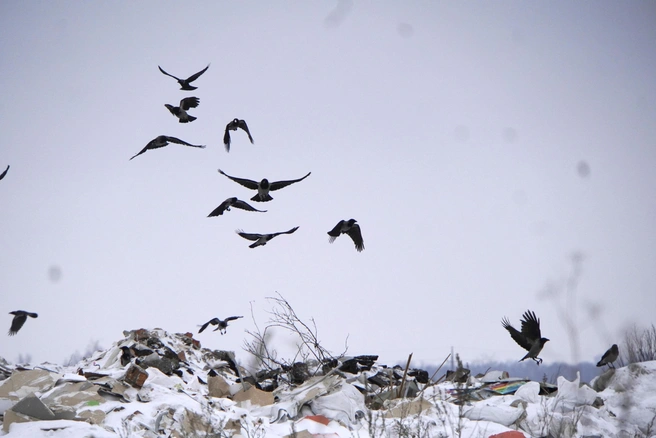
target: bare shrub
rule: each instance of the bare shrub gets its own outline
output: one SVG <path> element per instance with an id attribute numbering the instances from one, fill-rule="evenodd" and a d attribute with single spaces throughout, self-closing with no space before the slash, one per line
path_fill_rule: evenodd
<path id="1" fill-rule="evenodd" d="M 247 332 L 253 340 L 244 342 L 244 350 L 255 357 L 259 367 L 271 370 L 282 367 L 287 367 L 298 361 L 306 362 L 311 358 L 316 360 L 319 364 L 325 363 L 336 357 L 342 357 L 348 348 L 346 345 L 344 352 L 336 356 L 322 346 L 320 342 L 317 326 L 314 318 L 310 318 L 308 322 L 303 321 L 297 314 L 291 305 L 281 294 L 277 293 L 277 297 L 266 297 L 274 305 L 269 312 L 270 317 L 262 331 L 256 321 L 251 307 L 251 312 L 256 330 Z M 296 351 L 293 358 L 280 358 L 277 351 L 271 346 L 272 330 L 277 328 L 292 333 L 297 339 Z"/>
<path id="2" fill-rule="evenodd" d="M 617 363 L 621 366 L 625 366 L 634 363 L 656 360 L 656 327 L 652 324 L 650 328 L 644 329 L 640 329 L 635 325 L 625 332 L 623 341 L 620 347 L 620 357 Z"/>

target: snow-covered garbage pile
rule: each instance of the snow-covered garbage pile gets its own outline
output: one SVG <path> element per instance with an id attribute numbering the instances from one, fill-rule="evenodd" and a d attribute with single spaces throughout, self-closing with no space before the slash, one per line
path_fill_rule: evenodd
<path id="1" fill-rule="evenodd" d="M 647 362 L 606 372 L 589 386 L 559 378 L 557 386 L 528 381 L 496 371 L 474 377 L 461 367 L 439 383 L 433 382 L 426 371 L 378 365 L 373 355 L 334 359 L 324 362 L 299 362 L 275 369 L 270 368 L 251 375 L 239 365 L 233 353 L 206 349 L 190 334 L 170 334 L 160 329 L 123 332 L 125 337 L 106 350 L 98 352 L 72 367 L 44 364 L 27 369 L 3 364 L 5 380 L 0 381 L 0 413 L 2 420 L 2 435 L 9 437 L 202 437 L 217 436 L 300 437 L 321 436 L 344 437 L 362 436 L 473 437 L 540 437 L 544 436 L 579 437 L 650 436 L 656 425 L 656 362 Z"/>

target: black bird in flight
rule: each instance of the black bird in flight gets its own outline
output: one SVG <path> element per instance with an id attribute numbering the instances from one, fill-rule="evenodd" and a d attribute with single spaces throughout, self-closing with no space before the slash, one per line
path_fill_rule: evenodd
<path id="1" fill-rule="evenodd" d="M 221 204 L 208 215 L 208 217 L 213 217 L 221 215 L 226 211 L 230 211 L 230 208 L 233 207 L 241 209 L 248 211 L 263 212 L 267 212 L 267 210 L 258 210 L 253 207 L 244 201 L 240 200 L 236 197 L 231 197 L 222 202 Z"/>
<path id="2" fill-rule="evenodd" d="M 610 367 L 615 368 L 615 367 L 612 363 L 618 359 L 619 355 L 619 350 L 617 344 L 613 344 L 603 355 L 599 362 L 595 366 L 600 367 L 606 365 Z"/>
<path id="3" fill-rule="evenodd" d="M 38 318 L 38 313 L 27 312 L 22 310 L 13 311 L 8 313 L 14 315 L 11 326 L 7 335 L 11 336 L 15 335 L 19 331 L 26 321 L 27 317 L 29 316 L 33 318 Z"/>
<path id="4" fill-rule="evenodd" d="M 6 175 L 10 167 L 9 164 L 6 169 L 0 174 L 0 180 L 2 180 Z"/>
<path id="5" fill-rule="evenodd" d="M 192 108 L 198 107 L 199 103 L 199 98 L 195 97 L 188 97 L 182 99 L 179 104 L 179 106 L 174 106 L 170 104 L 165 104 L 165 107 L 175 116 L 179 119 L 179 123 L 186 123 L 191 122 L 197 119 L 196 117 L 189 115 L 186 111 Z"/>
<path id="6" fill-rule="evenodd" d="M 340 220 L 334 228 L 327 233 L 330 237 L 328 242 L 333 243 L 337 237 L 338 237 L 342 234 L 348 234 L 353 241 L 355 245 L 356 250 L 360 253 L 364 249 L 364 245 L 360 227 L 355 219 L 351 219 L 347 221 L 345 220 Z"/>
<path id="7" fill-rule="evenodd" d="M 160 135 L 154 139 L 149 142 L 140 152 L 130 158 L 130 160 L 146 152 L 147 150 L 160 148 L 166 146 L 170 143 L 174 143 L 188 146 L 198 148 L 205 148 L 205 145 L 194 145 L 186 142 L 175 137 Z"/>
<path id="8" fill-rule="evenodd" d="M 158 66 L 159 70 L 164 74 L 173 78 L 177 80 L 181 87 L 180 90 L 191 91 L 198 88 L 189 84 L 197 79 L 209 68 L 209 64 L 204 69 L 185 79 L 181 79 L 168 73 Z"/>
<path id="9" fill-rule="evenodd" d="M 248 127 L 245 121 L 240 119 L 235 118 L 235 119 L 227 124 L 225 130 L 223 141 L 227 152 L 231 151 L 230 150 L 231 140 L 230 131 L 237 131 L 238 128 L 240 128 L 246 132 L 251 143 L 252 143 L 253 145 L 254 141 L 251 135 Z"/>
<path id="10" fill-rule="evenodd" d="M 513 340 L 529 352 L 519 362 L 531 357 L 538 365 L 543 361 L 538 356 L 544 345 L 549 339 L 542 337 L 540 327 L 540 321 L 536 316 L 534 312 L 527 310 L 523 315 L 521 322 L 521 332 L 517 330 L 509 323 L 508 319 L 504 317 L 502 320 L 503 327 L 508 330 Z"/>
<path id="11" fill-rule="evenodd" d="M 270 191 L 276 191 L 294 183 L 300 182 L 309 176 L 312 172 L 308 172 L 304 177 L 294 180 L 270 182 L 266 178 L 262 179 L 259 183 L 255 181 L 243 178 L 239 178 L 228 175 L 218 168 L 218 172 L 245 187 L 252 190 L 257 190 L 257 194 L 251 198 L 252 201 L 263 202 L 269 201 L 273 199 L 269 194 Z"/>
<path id="12" fill-rule="evenodd" d="M 213 331 L 219 330 L 222 335 L 226 333 L 227 326 L 229 321 L 235 320 L 244 317 L 242 316 L 232 316 L 222 320 L 218 318 L 214 318 L 209 321 L 201 326 L 199 333 L 202 333 L 210 324 L 218 326 Z"/>
<path id="13" fill-rule="evenodd" d="M 249 248 L 254 248 L 258 246 L 266 245 L 268 241 L 279 235 L 284 234 L 291 234 L 295 232 L 299 227 L 297 226 L 287 231 L 268 234 L 246 233 L 241 230 L 237 230 L 235 233 L 248 240 L 256 242 L 250 245 L 249 244 Z"/>

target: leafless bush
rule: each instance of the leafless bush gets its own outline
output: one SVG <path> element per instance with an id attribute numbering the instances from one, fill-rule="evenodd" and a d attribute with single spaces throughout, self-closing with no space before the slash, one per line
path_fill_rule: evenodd
<path id="1" fill-rule="evenodd" d="M 619 365 L 624 366 L 629 364 L 647 361 L 656 360 L 656 327 L 652 324 L 650 328 L 644 329 L 640 329 L 635 325 L 625 332 L 623 342 L 620 346 L 620 352 Z"/>
<path id="2" fill-rule="evenodd" d="M 271 370 L 280 367 L 286 367 L 300 360 L 304 362 L 311 358 L 315 359 L 318 363 L 325 363 L 336 356 L 321 345 L 315 320 L 311 317 L 307 323 L 299 317 L 291 305 L 279 292 L 277 297 L 266 297 L 274 305 L 269 312 L 270 317 L 262 331 L 256 321 L 251 307 L 251 312 L 256 330 L 246 332 L 252 337 L 252 341 L 245 341 L 244 350 L 251 354 L 257 359 L 259 367 Z M 297 348 L 293 358 L 289 359 L 280 358 L 277 351 L 271 346 L 272 330 L 277 328 L 293 334 L 298 338 Z M 347 348 L 338 357 L 344 356 Z"/>

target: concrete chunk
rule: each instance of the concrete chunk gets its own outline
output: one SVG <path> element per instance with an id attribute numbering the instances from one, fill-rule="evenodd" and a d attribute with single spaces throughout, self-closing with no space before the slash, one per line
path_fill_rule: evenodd
<path id="1" fill-rule="evenodd" d="M 0 398 L 6 398 L 14 400 L 19 400 L 32 393 L 37 392 L 46 392 L 54 386 L 58 376 L 45 370 L 26 370 L 24 371 L 15 371 L 10 378 L 4 380 L 0 386 Z"/>
<path id="2" fill-rule="evenodd" d="M 11 410 L 17 413 L 23 414 L 40 420 L 55 420 L 55 415 L 35 394 L 30 394 L 14 405 Z"/>

